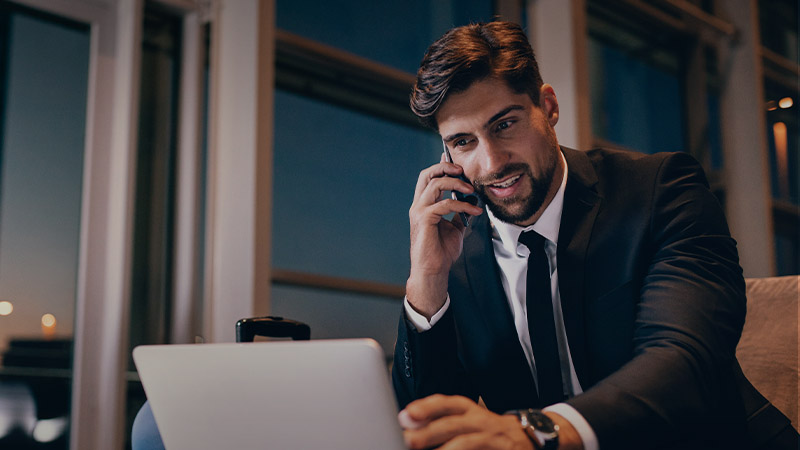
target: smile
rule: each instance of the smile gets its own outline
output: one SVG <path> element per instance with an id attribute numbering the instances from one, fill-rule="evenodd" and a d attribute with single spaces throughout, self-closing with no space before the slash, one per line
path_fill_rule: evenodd
<path id="1" fill-rule="evenodd" d="M 490 187 L 500 189 L 504 189 L 509 187 L 516 183 L 519 178 L 521 177 L 521 174 L 509 178 L 499 183 L 491 184 Z"/>
<path id="2" fill-rule="evenodd" d="M 522 173 L 510 177 L 496 183 L 486 185 L 487 191 L 491 193 L 493 197 L 498 200 L 507 199 L 517 194 L 520 188 L 524 174 Z"/>

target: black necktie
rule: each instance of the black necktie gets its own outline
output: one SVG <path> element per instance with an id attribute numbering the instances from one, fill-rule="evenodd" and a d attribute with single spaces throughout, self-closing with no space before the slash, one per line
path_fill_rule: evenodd
<path id="1" fill-rule="evenodd" d="M 539 396 L 543 406 L 550 405 L 564 400 L 561 372 L 561 366 L 558 351 L 551 294 L 550 272 L 547 256 L 544 249 L 545 238 L 533 231 L 528 231 L 521 234 L 519 242 L 525 245 L 531 251 L 528 261 L 526 295 L 528 325 L 536 368 Z"/>

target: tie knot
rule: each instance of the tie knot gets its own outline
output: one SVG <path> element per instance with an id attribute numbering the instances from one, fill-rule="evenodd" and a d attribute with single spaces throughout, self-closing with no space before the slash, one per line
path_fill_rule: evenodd
<path id="1" fill-rule="evenodd" d="M 539 234 L 534 231 L 530 230 L 522 233 L 519 238 L 519 242 L 526 246 L 532 253 L 535 250 L 543 250 L 544 248 L 545 238 Z"/>

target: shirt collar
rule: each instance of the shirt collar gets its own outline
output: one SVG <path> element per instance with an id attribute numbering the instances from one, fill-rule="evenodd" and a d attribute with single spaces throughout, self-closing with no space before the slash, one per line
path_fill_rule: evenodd
<path id="1" fill-rule="evenodd" d="M 517 253 L 518 238 L 522 232 L 532 230 L 536 232 L 550 241 L 557 245 L 564 198 L 565 189 L 568 171 L 567 163 L 562 153 L 558 153 L 564 165 L 562 181 L 557 192 L 538 220 L 534 224 L 527 227 L 521 227 L 517 225 L 504 222 L 494 216 L 487 207 L 488 216 L 493 229 L 493 237 L 500 239 L 504 248 L 511 253 Z"/>

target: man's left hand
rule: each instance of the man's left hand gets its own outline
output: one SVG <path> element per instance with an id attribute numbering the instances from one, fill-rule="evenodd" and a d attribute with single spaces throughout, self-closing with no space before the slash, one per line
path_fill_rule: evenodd
<path id="1" fill-rule="evenodd" d="M 498 415 L 480 406 L 468 398 L 460 396 L 448 396 L 436 394 L 410 403 L 399 415 L 400 424 L 405 428 L 404 435 L 406 443 L 411 449 L 424 449 L 438 447 L 442 450 L 461 449 L 498 449 L 531 450 L 535 448 L 523 430 L 518 419 L 510 415 Z"/>

